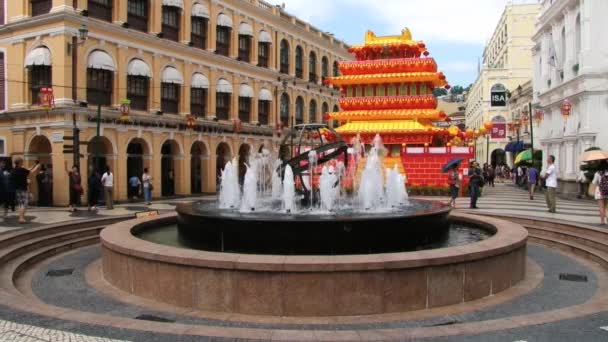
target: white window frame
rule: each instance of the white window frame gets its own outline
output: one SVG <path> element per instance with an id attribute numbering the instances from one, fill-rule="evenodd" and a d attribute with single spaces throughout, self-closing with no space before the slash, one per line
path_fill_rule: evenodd
<path id="1" fill-rule="evenodd" d="M 7 150 L 7 140 L 5 136 L 0 136 L 0 141 L 4 142 L 3 143 L 3 151 L 0 150 L 0 156 L 5 157 L 9 156 L 8 155 Z"/>

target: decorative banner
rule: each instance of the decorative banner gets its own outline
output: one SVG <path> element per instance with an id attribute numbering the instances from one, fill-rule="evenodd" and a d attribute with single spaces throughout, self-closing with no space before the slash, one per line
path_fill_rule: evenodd
<path id="1" fill-rule="evenodd" d="M 120 110 L 121 114 L 120 119 L 122 121 L 130 121 L 129 115 L 130 113 L 130 105 L 131 101 L 128 99 L 125 99 L 121 100 Z"/>
<path id="2" fill-rule="evenodd" d="M 44 107 L 45 108 L 50 109 L 54 107 L 54 97 L 53 90 L 52 88 L 48 88 L 44 87 L 46 88 L 41 88 L 39 94 L 39 100 L 40 106 Z"/>
<path id="3" fill-rule="evenodd" d="M 491 130 L 491 139 L 505 139 L 507 135 L 507 131 L 506 124 L 504 123 L 494 123 Z"/>
<path id="4" fill-rule="evenodd" d="M 505 107 L 507 102 L 507 92 L 505 87 L 501 84 L 495 84 L 491 89 L 491 107 Z"/>

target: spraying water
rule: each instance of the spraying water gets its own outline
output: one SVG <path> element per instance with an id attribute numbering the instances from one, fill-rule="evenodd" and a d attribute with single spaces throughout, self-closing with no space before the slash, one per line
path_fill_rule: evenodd
<path id="1" fill-rule="evenodd" d="M 371 210 L 381 208 L 384 201 L 382 171 L 379 156 L 379 152 L 376 144 L 373 145 L 368 154 L 366 164 L 361 176 L 358 193 L 359 200 L 364 210 Z"/>
<path id="2" fill-rule="evenodd" d="M 254 160 L 251 164 L 251 166 L 246 164 L 247 169 L 244 180 L 242 201 L 241 206 L 241 212 L 254 212 L 257 204 L 258 192 L 258 177 L 257 179 L 258 171 L 258 160 Z"/>
<path id="3" fill-rule="evenodd" d="M 221 180 L 219 200 L 219 204 L 220 208 L 225 209 L 231 209 L 238 208 L 240 201 L 240 189 L 238 179 L 238 166 L 236 159 L 228 162 L 225 167 L 221 174 Z"/>
<path id="4" fill-rule="evenodd" d="M 295 212 L 295 183 L 293 171 L 289 165 L 286 165 L 283 183 L 283 192 L 282 196 L 283 202 L 283 209 L 288 213 Z"/>
<path id="5" fill-rule="evenodd" d="M 315 202 L 314 197 L 314 176 L 315 178 L 314 172 L 317 166 L 318 158 L 317 152 L 315 150 L 311 150 L 308 154 L 309 164 L 309 176 L 308 178 L 310 182 L 309 186 L 310 190 L 310 207 L 312 211 Z"/>
<path id="6" fill-rule="evenodd" d="M 332 165 L 328 168 L 329 167 L 325 166 L 322 169 L 322 173 L 320 177 L 320 197 L 321 209 L 329 211 L 333 211 L 336 201 L 339 196 L 339 187 L 338 178 Z"/>
<path id="7" fill-rule="evenodd" d="M 406 204 L 408 196 L 406 190 L 404 177 L 400 173 L 396 164 L 393 169 L 387 168 L 386 171 L 386 191 L 387 205 L 390 207 L 395 207 Z"/>

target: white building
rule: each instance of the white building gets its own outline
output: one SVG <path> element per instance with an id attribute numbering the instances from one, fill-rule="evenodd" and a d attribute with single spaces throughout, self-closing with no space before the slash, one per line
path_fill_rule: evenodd
<path id="1" fill-rule="evenodd" d="M 545 155 L 555 155 L 561 181 L 560 190 L 565 193 L 572 193 L 576 191 L 575 177 L 579 167 L 578 156 L 586 149 L 593 146 L 608 150 L 608 37 L 608 0 L 541 0 L 542 7 L 534 37 L 535 46 L 533 50 L 534 66 L 534 103 L 544 112 L 544 119 L 539 128 L 537 136 L 540 140 Z M 566 98 L 572 102 L 571 114 L 567 119 L 561 115 L 561 107 Z"/>

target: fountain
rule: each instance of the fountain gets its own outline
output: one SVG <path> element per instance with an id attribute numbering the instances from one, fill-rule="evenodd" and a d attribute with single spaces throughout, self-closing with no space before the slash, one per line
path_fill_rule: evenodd
<path id="1" fill-rule="evenodd" d="M 276 161 L 266 151 L 248 158 L 243 184 L 239 184 L 236 160 L 228 162 L 222 172 L 218 203 L 204 201 L 177 205 L 176 214 L 119 224 L 104 230 L 101 235 L 103 250 L 103 272 L 106 280 L 121 290 L 150 299 L 187 308 L 226 313 L 287 316 L 322 316 L 379 314 L 416 310 L 460 303 L 489 296 L 517 284 L 525 274 L 525 253 L 527 233 L 523 228 L 492 219 L 450 213 L 450 208 L 442 203 L 408 198 L 404 178 L 396 166 L 382 170 L 382 156 L 386 152 L 378 135 L 364 157 L 365 145 L 350 147 L 329 126 L 318 124 L 295 126 L 283 139 Z"/>

